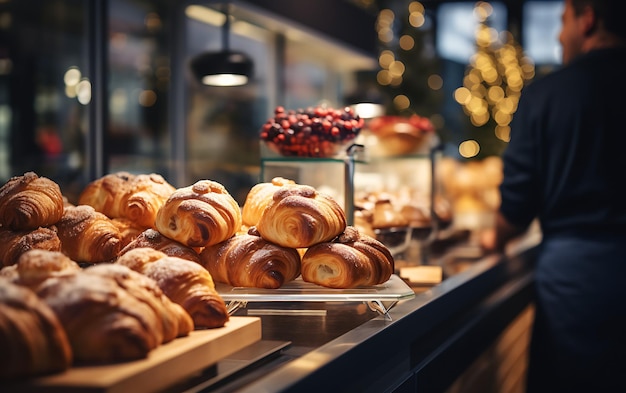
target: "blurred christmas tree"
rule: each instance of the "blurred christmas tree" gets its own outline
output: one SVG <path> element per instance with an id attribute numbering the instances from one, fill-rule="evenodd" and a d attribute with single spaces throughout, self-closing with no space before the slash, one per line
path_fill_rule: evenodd
<path id="1" fill-rule="evenodd" d="M 471 58 L 463 80 L 463 86 L 455 90 L 454 98 L 462 107 L 467 116 L 466 139 L 459 146 L 459 152 L 466 158 L 482 158 L 493 155 L 500 155 L 509 139 L 510 131 L 509 125 L 516 110 L 522 88 L 534 75 L 534 66 L 531 60 L 525 56 L 520 45 L 516 43 L 512 34 L 506 31 L 499 33 L 489 25 L 489 17 L 493 10 L 487 2 L 478 2 L 474 11 L 479 23 L 476 32 L 476 52 Z"/>
<path id="2" fill-rule="evenodd" d="M 391 115 L 409 116 L 413 114 L 430 117 L 436 125 L 443 96 L 442 89 L 443 81 L 439 73 L 439 64 L 434 45 L 434 26 L 431 17 L 421 2 L 415 1 L 380 0 L 377 4 L 380 10 L 378 16 L 376 28 L 380 45 L 379 60 L 380 68 L 376 75 L 376 80 L 380 88 L 381 93 L 385 96 L 386 114 Z"/>

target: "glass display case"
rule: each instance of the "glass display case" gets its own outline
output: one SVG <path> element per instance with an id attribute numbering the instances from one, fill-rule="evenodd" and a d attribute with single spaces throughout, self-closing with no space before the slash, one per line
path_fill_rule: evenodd
<path id="1" fill-rule="evenodd" d="M 418 262 L 422 257 L 421 249 L 436 237 L 439 228 L 451 219 L 450 209 L 446 209 L 445 199 L 441 193 L 441 188 L 437 186 L 436 163 L 441 156 L 441 150 L 438 145 L 415 154 L 399 156 L 369 157 L 365 148 L 361 145 L 352 145 L 345 154 L 330 158 L 288 157 L 264 154 L 261 160 L 261 182 L 269 182 L 275 177 L 283 177 L 301 184 L 307 184 L 335 198 L 345 210 L 349 225 L 354 225 L 363 230 L 362 225 L 367 224 L 371 234 L 388 246 L 395 257 L 409 251 L 409 246 L 413 245 L 412 254 L 408 257 Z"/>

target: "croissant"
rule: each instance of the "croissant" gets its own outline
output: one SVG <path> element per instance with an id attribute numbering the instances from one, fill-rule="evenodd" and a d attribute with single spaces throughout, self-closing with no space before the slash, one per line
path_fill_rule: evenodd
<path id="1" fill-rule="evenodd" d="M 121 217 L 127 218 L 133 221 L 138 225 L 147 228 L 153 227 L 156 219 L 157 212 L 169 197 L 176 189 L 171 185 L 160 175 L 152 173 L 153 174 L 142 174 L 138 175 L 133 179 L 131 192 L 123 198 L 121 209 Z"/>
<path id="2" fill-rule="evenodd" d="M 135 225 L 144 229 L 153 227 L 157 212 L 170 195 L 174 192 L 175 188 L 160 175 L 155 173 L 134 175 L 124 171 L 106 175 L 93 181 L 87 185 L 79 196 L 79 204 L 89 205 L 110 218 L 125 218 L 133 221 Z"/>
<path id="3" fill-rule="evenodd" d="M 167 296 L 174 302 L 181 305 L 189 314 L 192 318 L 195 328 L 211 328 L 222 327 L 230 319 L 224 301 L 215 289 L 214 283 L 211 275 L 204 267 L 197 263 L 181 258 L 168 256 L 162 252 L 151 248 L 135 248 L 119 256 L 116 263 L 124 265 L 153 279 Z"/>
<path id="4" fill-rule="evenodd" d="M 252 231 L 248 234 L 236 235 L 221 243 L 204 248 L 200 254 L 201 263 L 209 272 L 215 281 L 224 283 L 233 286 L 251 287 L 275 289 L 280 287 L 285 283 L 294 279 L 300 274 L 300 255 L 296 249 L 283 247 L 270 243 Z"/>
<path id="5" fill-rule="evenodd" d="M 233 236 L 240 228 L 242 224 L 241 209 L 235 200 L 220 183 L 209 180 L 201 180 L 190 186 L 178 189 L 173 193 L 157 213 L 156 224 L 156 229 L 165 236 L 191 247 L 203 247 L 219 243 Z"/>
<path id="6" fill-rule="evenodd" d="M 26 230 L 49 226 L 60 220 L 64 210 L 63 197 L 59 185 L 46 177 L 40 177 L 33 172 L 28 172 L 21 176 L 11 177 L 0 189 L 0 227 L 12 230 Z"/>
<path id="7" fill-rule="evenodd" d="M 17 231 L 0 229 L 0 258 L 2 258 L 2 265 L 7 266 L 15 264 L 21 255 L 27 251 L 33 249 L 41 249 L 53 251 L 61 251 L 61 241 L 58 236 L 55 225 L 50 227 L 41 227 L 34 230 L 21 230 Z"/>
<path id="8" fill-rule="evenodd" d="M 81 363 L 108 363 L 140 359 L 145 358 L 151 350 L 157 347 L 162 340 L 163 335 L 160 321 L 150 306 L 125 290 L 111 277 L 79 271 L 75 273 L 51 277 L 42 282 L 36 292 L 53 310 L 67 333 L 74 356 L 75 361 Z"/>
<path id="9" fill-rule="evenodd" d="M 379 241 L 366 235 L 361 235 L 355 227 L 348 226 L 344 232 L 332 242 L 321 243 L 308 248 L 302 259 L 302 264 L 301 268 L 303 281 L 314 283 L 326 287 L 344 289 L 362 286 L 369 286 L 381 284 L 389 280 L 394 271 L 394 259 L 388 249 Z"/>
<path id="10" fill-rule="evenodd" d="M 180 305 L 173 302 L 164 294 L 155 281 L 140 273 L 133 270 L 126 266 L 119 264 L 107 264 L 109 263 L 90 266 L 83 271 L 88 274 L 97 274 L 107 276 L 112 278 L 124 289 L 132 295 L 151 307 L 160 320 L 162 334 L 161 343 L 167 343 L 178 337 L 186 336 L 194 328 L 192 318 Z"/>
<path id="11" fill-rule="evenodd" d="M 169 256 L 173 256 L 193 261 L 200 264 L 200 259 L 198 251 L 179 242 L 168 238 L 156 230 L 154 229 L 146 229 L 120 251 L 119 255 L 121 255 L 132 249 L 137 248 L 149 247 L 160 251 Z"/>
<path id="12" fill-rule="evenodd" d="M 29 287 L 34 290 L 46 279 L 56 275 L 69 274 L 77 272 L 81 270 L 80 266 L 60 251 L 53 251 L 47 250 L 33 249 L 22 254 L 15 265 L 15 270 L 16 274 L 14 282 L 21 285 Z"/>
<path id="13" fill-rule="evenodd" d="M 345 213 L 336 201 L 326 194 L 317 192 L 314 188 L 306 185 L 285 185 L 275 192 L 272 200 L 263 213 L 257 225 L 257 229 L 261 236 L 271 242 L 289 248 L 306 248 L 317 243 L 329 241 L 343 232 L 347 224 Z"/>
<path id="14" fill-rule="evenodd" d="M 137 238 L 146 228 L 142 226 L 137 225 L 137 223 L 129 219 L 119 217 L 121 218 L 112 218 L 111 220 L 114 225 L 119 229 L 121 237 L 121 249 L 127 245 Z"/>
<path id="15" fill-rule="evenodd" d="M 13 283 L 0 276 L 0 354 L 0 381 L 5 380 L 61 372 L 69 368 L 73 360 L 71 347 L 66 333 L 53 310 L 30 289 Z"/>
<path id="16" fill-rule="evenodd" d="M 97 211 L 104 214 L 110 218 L 115 218 L 122 217 L 122 210 L 123 198 L 131 191 L 133 181 L 136 175 L 123 171 L 118 172 L 106 175 L 94 180 L 85 186 L 78 198 L 78 205 L 90 205 Z"/>
<path id="17" fill-rule="evenodd" d="M 77 262 L 96 263 L 111 261 L 116 258 L 121 248 L 122 241 L 120 232 L 111 219 L 102 213 L 96 211 L 90 205 L 80 205 L 73 207 L 66 207 L 64 215 L 57 224 L 58 235 L 61 240 L 61 251 Z"/>
<path id="18" fill-rule="evenodd" d="M 256 226 L 263 212 L 272 199 L 272 195 L 282 186 L 286 184 L 295 184 L 295 181 L 280 177 L 274 177 L 271 182 L 259 183 L 253 186 L 248 193 L 245 201 L 242 207 L 242 224 L 248 227 Z"/>

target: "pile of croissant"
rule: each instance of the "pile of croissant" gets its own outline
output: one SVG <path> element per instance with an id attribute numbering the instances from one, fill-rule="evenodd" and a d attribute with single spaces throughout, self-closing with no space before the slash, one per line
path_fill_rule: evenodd
<path id="1" fill-rule="evenodd" d="M 254 185 L 241 207 L 220 183 L 201 179 L 188 187 L 175 188 L 158 174 L 111 173 L 88 183 L 74 204 L 69 202 L 53 180 L 29 172 L 12 178 L 0 188 L 0 352 L 9 354 L 0 358 L 0 379 L 36 375 L 60 371 L 78 363 L 107 363 L 141 358 L 158 345 L 189 334 L 193 329 L 222 327 L 228 321 L 229 315 L 223 300 L 215 288 L 215 282 L 237 286 L 275 289 L 299 277 L 304 281 L 330 288 L 349 288 L 382 284 L 389 279 L 394 269 L 393 257 L 383 244 L 347 224 L 345 213 L 335 200 L 311 187 L 282 178 Z"/>

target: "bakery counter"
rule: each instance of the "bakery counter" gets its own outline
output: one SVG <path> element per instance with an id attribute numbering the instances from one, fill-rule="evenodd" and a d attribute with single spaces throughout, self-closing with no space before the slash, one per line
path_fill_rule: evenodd
<path id="1" fill-rule="evenodd" d="M 463 256 L 464 244 L 432 259 L 431 263 L 441 265 L 448 274 L 440 284 L 416 288 L 414 297 L 398 301 L 383 315 L 362 302 L 255 302 L 238 309 L 233 315 L 260 316 L 262 323 L 262 340 L 228 357 L 209 370 L 170 391 L 205 392 L 318 392 L 322 391 L 363 392 L 395 391 L 400 392 L 445 392 L 453 382 L 531 302 L 532 270 L 535 247 L 525 248 L 513 256 L 487 255 L 479 258 Z"/>

